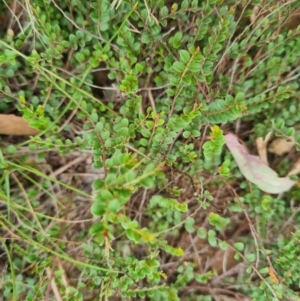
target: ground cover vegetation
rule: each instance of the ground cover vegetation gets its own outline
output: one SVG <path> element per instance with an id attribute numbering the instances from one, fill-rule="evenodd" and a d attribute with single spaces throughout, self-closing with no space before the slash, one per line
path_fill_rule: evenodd
<path id="1" fill-rule="evenodd" d="M 256 146 L 257 138 L 263 137 L 261 145 L 269 166 L 283 178 L 299 165 L 299 70 L 300 66 L 299 1 L 162 0 L 68 1 L 43 0 L 21 1 L 2 0 L 0 6 L 0 123 L 1 127 L 0 178 L 0 300 L 189 300 L 193 301 L 274 300 L 299 300 L 300 271 L 299 188 L 297 184 L 282 193 L 269 193 L 247 180 L 226 145 L 230 133 L 235 134 L 251 154 L 262 153 Z M 297 171 L 292 178 L 297 182 Z"/>

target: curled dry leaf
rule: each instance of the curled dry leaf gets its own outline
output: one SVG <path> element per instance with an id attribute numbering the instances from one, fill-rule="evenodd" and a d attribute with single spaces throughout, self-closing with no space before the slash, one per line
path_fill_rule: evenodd
<path id="1" fill-rule="evenodd" d="M 259 13 L 261 9 L 258 5 L 256 5 L 253 7 L 252 14 L 250 16 L 250 21 L 251 23 L 255 23 L 255 22 L 259 15 Z"/>
<path id="2" fill-rule="evenodd" d="M 238 138 L 233 134 L 230 133 L 225 136 L 226 144 L 229 149 L 239 168 L 242 173 L 249 181 L 258 186 L 258 188 L 265 192 L 273 194 L 278 194 L 289 190 L 297 183 L 288 177 L 278 177 L 277 173 L 269 167 L 264 164 L 259 157 L 255 156 L 249 154 L 245 147 L 239 143 Z"/>
<path id="3" fill-rule="evenodd" d="M 273 283 L 278 284 L 280 283 L 280 279 L 278 277 L 276 272 L 273 267 L 269 266 L 268 269 L 268 273 L 269 271 L 270 278 Z"/>
<path id="4" fill-rule="evenodd" d="M 0 134 L 7 135 L 19 135 L 24 136 L 35 135 L 39 133 L 39 131 L 29 126 L 29 123 L 21 117 L 16 116 L 11 114 L 11 115 L 0 114 Z"/>
<path id="5" fill-rule="evenodd" d="M 288 29 L 292 29 L 292 30 L 297 28 L 300 24 L 300 7 L 299 7 L 293 11 L 289 16 L 286 21 L 283 25 L 287 27 Z"/>
<path id="6" fill-rule="evenodd" d="M 264 164 L 268 166 L 267 150 L 267 146 L 270 139 L 272 135 L 272 132 L 269 132 L 265 138 L 264 140 L 262 137 L 258 137 L 256 140 L 257 150 L 259 154 L 259 156 Z"/>
<path id="7" fill-rule="evenodd" d="M 295 139 L 294 137 L 290 137 L 290 140 L 288 140 L 284 138 L 277 138 L 273 140 L 270 144 L 268 148 L 268 151 L 275 154 L 280 156 L 290 151 L 295 145 Z"/>

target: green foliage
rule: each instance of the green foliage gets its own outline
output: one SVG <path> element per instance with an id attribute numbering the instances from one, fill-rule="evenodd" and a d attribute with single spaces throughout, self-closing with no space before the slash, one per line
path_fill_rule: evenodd
<path id="1" fill-rule="evenodd" d="M 278 136 L 288 138 L 294 135 L 298 151 L 300 146 L 299 121 L 299 70 L 300 46 L 299 29 L 282 31 L 281 26 L 297 2 L 280 5 L 272 1 L 255 1 L 246 7 L 244 2 L 224 1 L 145 1 L 79 1 L 61 2 L 35 0 L 22 3 L 22 13 L 11 16 L 11 27 L 7 32 L 1 31 L 0 50 L 0 113 L 17 113 L 41 134 L 15 141 L 1 136 L 0 169 L 0 197 L 5 209 L 0 211 L 1 241 L 10 269 L 3 279 L 3 297 L 16 300 L 42 300 L 48 294 L 58 292 L 63 300 L 85 300 L 90 293 L 93 299 L 119 298 L 129 300 L 212 300 L 211 296 L 196 292 L 190 286 L 206 284 L 217 276 L 212 267 L 200 266 L 220 252 L 235 251 L 235 259 L 246 262 L 248 274 L 260 272 L 260 277 L 222 277 L 221 289 L 234 284 L 240 292 L 256 300 L 277 300 L 284 296 L 295 297 L 294 289 L 299 285 L 299 232 L 296 226 L 289 232 L 280 232 L 290 224 L 297 225 L 299 218 L 288 202 L 299 199 L 299 188 L 278 197 L 267 195 L 245 181 L 225 146 L 224 133 L 234 131 L 251 147 L 256 138 L 272 131 Z M 270 280 L 266 268 L 270 263 L 270 256 L 281 282 L 278 286 Z M 249 16 L 254 16 L 254 3 L 264 11 L 250 24 Z M 90 184 L 81 179 L 82 174 L 91 175 L 90 165 L 95 173 Z M 288 171 L 291 164 L 289 155 L 279 172 Z M 104 69 L 105 81 L 97 83 L 97 72 Z M 249 228 L 252 232 L 236 238 L 235 233 L 244 233 Z M 74 276 L 67 272 L 67 265 L 77 272 Z M 105 93 L 110 90 L 115 90 L 110 98 Z M 8 5 L 1 4 L 2 12 Z"/>
<path id="2" fill-rule="evenodd" d="M 187 212 L 188 208 L 186 203 L 182 204 L 178 203 L 179 202 L 175 199 L 171 199 L 171 198 L 166 199 L 161 196 L 157 195 L 157 196 L 152 197 L 150 201 L 151 207 L 153 207 L 156 205 L 157 205 L 164 208 L 170 208 L 171 210 L 183 212 Z"/>
<path id="3" fill-rule="evenodd" d="M 214 159 L 219 159 L 220 153 L 221 155 L 222 148 L 225 143 L 225 139 L 222 130 L 216 125 L 212 127 L 210 136 L 211 140 L 207 142 L 203 145 L 204 154 L 205 158 L 207 161 L 211 161 Z"/>
<path id="4" fill-rule="evenodd" d="M 209 217 L 209 223 L 213 226 L 218 230 L 221 230 L 226 227 L 226 226 L 229 222 L 229 219 L 223 218 L 219 215 L 213 212 L 210 212 Z"/>

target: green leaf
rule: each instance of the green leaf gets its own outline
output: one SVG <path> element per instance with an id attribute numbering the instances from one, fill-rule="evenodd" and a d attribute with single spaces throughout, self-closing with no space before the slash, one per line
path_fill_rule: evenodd
<path id="1" fill-rule="evenodd" d="M 188 63 L 191 57 L 188 51 L 186 50 L 181 49 L 180 51 L 179 49 L 179 53 L 181 62 L 186 63 L 184 64 Z"/>
<path id="2" fill-rule="evenodd" d="M 191 133 L 190 131 L 184 131 L 182 135 L 183 135 L 184 138 L 186 138 L 190 137 Z"/>
<path id="3" fill-rule="evenodd" d="M 71 44 L 75 44 L 78 40 L 77 36 L 73 34 L 70 34 L 69 39 Z"/>
<path id="4" fill-rule="evenodd" d="M 106 202 L 104 201 L 109 200 L 113 199 L 113 195 L 112 194 L 109 190 L 105 189 L 101 189 L 103 190 L 100 190 L 97 194 L 93 196 L 93 199 L 97 202 Z"/>
<path id="5" fill-rule="evenodd" d="M 170 198 L 163 198 L 162 196 L 156 195 L 150 199 L 150 202 L 153 207 L 154 206 L 158 205 L 164 208 L 169 208 L 173 210 L 173 211 L 186 212 L 187 212 L 188 208 L 187 204 L 185 203 L 179 203 L 176 199 Z"/>
<path id="6" fill-rule="evenodd" d="M 184 71 L 185 67 L 185 65 L 181 62 L 175 62 L 173 65 L 174 70 L 179 73 L 182 73 Z"/>
<path id="7" fill-rule="evenodd" d="M 80 63 L 83 62 L 84 62 L 85 58 L 85 55 L 83 53 L 77 52 L 75 55 L 76 60 Z"/>
<path id="8" fill-rule="evenodd" d="M 285 132 L 286 136 L 290 137 L 294 136 L 295 132 L 295 128 L 291 127 L 290 127 L 286 129 Z"/>
<path id="9" fill-rule="evenodd" d="M 17 52 L 13 50 L 5 49 L 4 53 L 7 59 L 10 60 L 14 60 L 12 59 L 16 58 L 17 54 Z"/>
<path id="10" fill-rule="evenodd" d="M 206 228 L 202 227 L 200 227 L 199 229 L 198 227 L 197 234 L 201 239 L 205 239 L 207 236 L 207 232 Z"/>
<path id="11" fill-rule="evenodd" d="M 147 146 L 149 141 L 148 139 L 142 138 L 139 140 L 140 145 L 145 146 Z"/>
<path id="12" fill-rule="evenodd" d="M 96 222 L 90 227 L 89 232 L 92 235 L 101 233 L 105 228 L 103 224 L 104 223 L 98 222 Z"/>
<path id="13" fill-rule="evenodd" d="M 265 268 L 261 268 L 259 271 L 259 273 L 264 274 L 262 275 L 267 275 L 269 272 L 269 268 L 267 267 L 263 267 Z"/>
<path id="14" fill-rule="evenodd" d="M 271 203 L 273 199 L 271 198 L 273 197 L 269 196 L 265 195 L 266 196 L 263 196 L 261 203 L 262 204 L 262 208 L 266 211 L 268 211 L 270 208 Z"/>
<path id="15" fill-rule="evenodd" d="M 211 230 L 209 230 L 208 233 L 208 240 L 209 244 L 213 247 L 216 247 L 217 245 L 216 235 L 215 231 Z"/>
<path id="16" fill-rule="evenodd" d="M 276 128 L 280 130 L 282 130 L 284 128 L 285 122 L 283 119 L 280 118 L 276 120 Z"/>
<path id="17" fill-rule="evenodd" d="M 216 213 L 212 212 L 210 212 L 209 215 L 209 223 L 214 226 L 216 227 L 216 229 L 220 231 L 221 230 L 229 223 L 229 219 L 227 219 L 222 217 Z"/>
<path id="18" fill-rule="evenodd" d="M 194 8 L 198 7 L 199 3 L 198 4 L 198 0 L 193 0 L 192 3 L 192 7 Z"/>
<path id="19" fill-rule="evenodd" d="M 215 45 L 214 44 L 212 49 L 215 54 L 217 54 L 223 47 L 221 44 L 217 43 Z"/>
<path id="20" fill-rule="evenodd" d="M 252 262 L 254 262 L 256 258 L 256 255 L 251 253 L 250 254 L 246 254 L 245 257 L 247 260 L 247 261 Z"/>
<path id="21" fill-rule="evenodd" d="M 172 75 L 174 74 L 170 74 L 169 79 L 170 83 L 174 86 L 177 86 L 179 83 L 179 77 L 177 76 Z"/>
<path id="22" fill-rule="evenodd" d="M 180 248 L 175 248 L 167 245 L 167 247 L 166 245 L 163 249 L 168 253 L 175 256 L 180 257 L 184 255 L 184 250 Z"/>
<path id="23" fill-rule="evenodd" d="M 191 86 L 192 80 L 192 76 L 190 75 L 185 75 L 182 80 L 183 82 L 184 83 L 189 86 L 190 84 Z"/>
<path id="24" fill-rule="evenodd" d="M 240 242 L 238 242 L 234 243 L 234 245 L 235 249 L 239 251 L 243 251 L 244 247 L 244 244 Z"/>
<path id="25" fill-rule="evenodd" d="M 193 63 L 192 61 L 188 67 L 188 70 L 193 73 L 197 73 L 200 72 L 201 68 L 200 64 L 196 62 L 193 61 Z"/>
<path id="26" fill-rule="evenodd" d="M 178 31 L 172 38 L 172 46 L 176 49 L 178 49 L 180 47 L 182 38 L 183 37 L 183 33 L 180 31 Z"/>
<path id="27" fill-rule="evenodd" d="M 63 275 L 64 275 L 65 271 L 63 270 L 57 270 L 54 272 L 55 276 L 60 277 Z"/>
<path id="28" fill-rule="evenodd" d="M 127 237 L 129 238 L 127 239 L 129 239 L 135 242 L 135 243 L 139 243 L 141 239 L 141 236 L 135 231 L 131 229 L 127 229 L 125 232 Z"/>
<path id="29" fill-rule="evenodd" d="M 141 38 L 141 42 L 145 44 L 149 44 L 151 41 L 151 37 L 149 32 L 145 31 L 143 31 L 142 34 Z"/>
<path id="30" fill-rule="evenodd" d="M 137 229 L 139 225 L 137 221 L 134 220 L 134 221 L 125 222 L 121 223 L 123 228 L 126 230 L 127 229 L 131 229 L 129 228 L 133 229 Z"/>
<path id="31" fill-rule="evenodd" d="M 144 187 L 149 189 L 153 187 L 155 184 L 154 178 L 152 177 L 148 177 L 143 179 L 139 182 L 139 186 L 140 185 Z"/>
<path id="32" fill-rule="evenodd" d="M 247 273 L 250 274 L 253 272 L 253 269 L 250 265 L 246 270 Z"/>
<path id="33" fill-rule="evenodd" d="M 151 131 L 147 129 L 142 128 L 144 129 L 141 130 L 141 134 L 146 138 L 149 138 L 151 135 Z"/>
<path id="34" fill-rule="evenodd" d="M 198 63 L 203 61 L 204 60 L 204 56 L 202 54 L 198 53 L 193 57 L 193 62 L 198 62 Z"/>
<path id="35" fill-rule="evenodd" d="M 174 12 L 176 12 L 178 9 L 178 5 L 176 2 L 172 4 L 171 10 Z"/>
<path id="36" fill-rule="evenodd" d="M 120 211 L 122 205 L 118 199 L 114 199 L 108 203 L 107 210 L 108 212 L 115 213 L 119 212 L 119 209 Z"/>
<path id="37" fill-rule="evenodd" d="M 171 97 L 175 95 L 175 89 L 168 88 L 166 91 L 166 93 L 169 94 L 167 95 Z"/>
<path id="38" fill-rule="evenodd" d="M 135 66 L 135 72 L 138 73 L 142 72 L 144 70 L 145 64 L 141 63 L 137 63 Z"/>
<path id="39" fill-rule="evenodd" d="M 120 150 L 116 150 L 116 151 L 112 156 L 111 158 L 106 160 L 106 163 L 107 167 L 113 167 L 121 165 L 123 162 L 123 155 Z M 113 141 L 112 138 L 111 140 L 110 138 L 110 145 Z"/>
<path id="40" fill-rule="evenodd" d="M 152 129 L 154 126 L 154 122 L 152 121 L 146 121 L 145 124 L 149 129 Z"/>
<path id="41" fill-rule="evenodd" d="M 134 180 L 136 179 L 137 175 L 133 170 L 129 170 L 124 176 L 125 179 L 127 183 L 129 183 Z"/>
<path id="42" fill-rule="evenodd" d="M 242 102 L 244 100 L 245 96 L 246 95 L 242 92 L 238 92 L 238 93 L 235 98 L 235 102 Z"/>
<path id="43" fill-rule="evenodd" d="M 196 230 L 194 228 L 195 220 L 191 217 L 190 217 L 186 220 L 185 225 L 185 229 L 188 231 L 186 232 L 192 233 Z"/>
<path id="44" fill-rule="evenodd" d="M 183 0 L 185 1 L 182 1 L 181 5 L 181 9 L 187 9 L 189 5 L 189 1 L 187 0 Z"/>
<path id="45" fill-rule="evenodd" d="M 160 10 L 160 16 L 163 17 L 167 16 L 168 14 L 168 8 L 165 6 L 163 6 Z"/>
<path id="46" fill-rule="evenodd" d="M 13 145 L 9 145 L 7 148 L 8 153 L 12 154 L 16 154 L 17 152 L 17 148 Z"/>
<path id="47" fill-rule="evenodd" d="M 104 215 L 105 211 L 106 204 L 105 203 L 95 202 L 94 202 L 91 207 L 91 213 L 96 217 L 100 217 Z"/>
<path id="48" fill-rule="evenodd" d="M 226 241 L 221 241 L 220 243 L 219 241 L 219 246 L 222 250 L 226 251 L 228 249 L 228 245 Z"/>
<path id="49" fill-rule="evenodd" d="M 188 210 L 188 205 L 185 203 L 181 203 L 183 204 L 176 204 L 171 208 L 174 210 L 181 212 L 187 212 Z"/>

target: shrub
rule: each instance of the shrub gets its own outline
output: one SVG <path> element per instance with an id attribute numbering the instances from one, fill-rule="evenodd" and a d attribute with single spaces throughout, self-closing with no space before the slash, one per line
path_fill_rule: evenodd
<path id="1" fill-rule="evenodd" d="M 39 130 L 41 134 L 14 142 L 6 137 L 2 137 L 1 169 L 1 198 L 6 210 L 1 213 L 2 242 L 9 267 L 3 281 L 3 295 L 14 300 L 41 300 L 46 297 L 58 300 L 119 300 L 212 300 L 212 288 L 222 295 L 224 286 L 232 296 L 245 295 L 254 300 L 279 300 L 285 294 L 289 300 L 296 300 L 295 286 L 299 285 L 298 256 L 299 232 L 296 225 L 299 218 L 290 203 L 300 195 L 298 187 L 278 197 L 267 195 L 244 180 L 229 152 L 225 148 L 224 132 L 234 131 L 251 146 L 255 138 L 272 132 L 283 137 L 295 136 L 296 142 L 300 144 L 298 104 L 299 91 L 298 74 L 300 41 L 298 29 L 288 30 L 284 25 L 290 11 L 297 7 L 296 1 L 287 3 L 252 1 L 251 5 L 232 1 L 153 1 L 77 1 L 65 2 L 32 0 L 18 3 L 23 19 L 12 13 L 9 30 L 1 36 L 0 46 L 2 113 L 17 112 L 33 127 Z M 237 265 L 237 261 L 245 262 L 240 267 L 241 277 L 225 275 L 225 270 Z M 92 158 L 93 180 L 84 180 L 82 174 L 90 175 L 89 154 Z M 289 170 L 291 163 L 288 157 L 280 170 Z"/>

